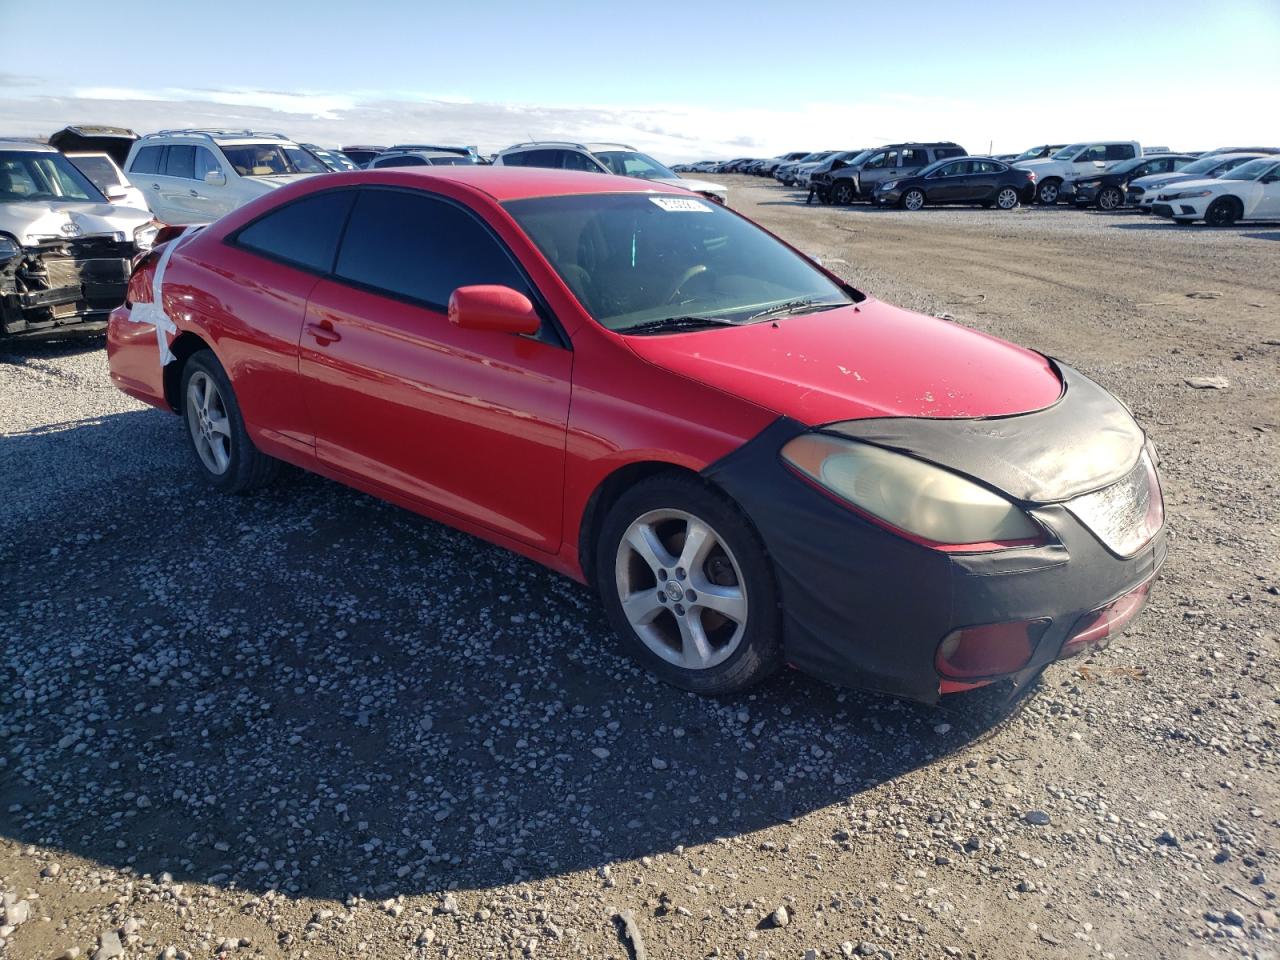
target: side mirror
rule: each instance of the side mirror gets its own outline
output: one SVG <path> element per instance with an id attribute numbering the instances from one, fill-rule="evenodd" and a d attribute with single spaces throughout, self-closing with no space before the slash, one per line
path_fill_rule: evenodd
<path id="1" fill-rule="evenodd" d="M 207 171 L 203 179 L 206 184 L 217 186 L 222 186 L 226 184 L 226 175 L 219 170 L 212 170 Z"/>
<path id="2" fill-rule="evenodd" d="M 127 197 L 127 190 L 123 185 L 117 184 L 113 184 L 105 188 L 104 194 L 109 202 L 114 202 L 122 200 Z"/>
<path id="3" fill-rule="evenodd" d="M 451 323 L 461 328 L 512 334 L 534 334 L 540 329 L 541 321 L 528 297 L 509 287 L 498 285 L 474 285 L 456 288 L 451 295 L 448 306 L 448 316 Z"/>

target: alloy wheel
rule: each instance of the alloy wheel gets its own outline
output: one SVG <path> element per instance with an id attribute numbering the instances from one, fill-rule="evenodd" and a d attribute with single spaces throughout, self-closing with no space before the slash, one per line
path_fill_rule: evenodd
<path id="1" fill-rule="evenodd" d="M 206 468 L 215 475 L 222 475 L 229 469 L 231 458 L 231 428 L 224 401 L 213 378 L 203 371 L 197 371 L 189 380 L 186 399 L 186 413 L 188 424 L 196 451 Z"/>
<path id="2" fill-rule="evenodd" d="M 853 191 L 851 185 L 844 183 L 836 185 L 832 193 L 833 198 L 836 203 L 842 205 L 846 205 L 852 202 L 853 198 Z"/>
<path id="3" fill-rule="evenodd" d="M 1111 187 L 1102 189 L 1098 197 L 1098 205 L 1100 209 L 1108 211 L 1118 209 L 1123 203 L 1123 196 L 1118 189 Z"/>
<path id="4" fill-rule="evenodd" d="M 663 509 L 647 512 L 631 523 L 618 546 L 615 563 L 616 590 L 625 618 L 648 649 L 667 662 L 686 669 L 706 670 L 724 662 L 737 650 L 743 640 L 749 611 L 749 600 L 740 565 L 721 536 L 706 522 L 683 510 Z"/>
<path id="5" fill-rule="evenodd" d="M 1042 203 L 1051 205 L 1057 202 L 1059 195 L 1059 189 L 1056 183 L 1045 183 L 1040 187 L 1039 194 L 1039 198 Z"/>
<path id="6" fill-rule="evenodd" d="M 1009 210 L 1015 208 L 1019 202 L 1017 193 L 1014 189 L 1006 187 L 997 193 L 996 204 L 1001 210 Z"/>
<path id="7" fill-rule="evenodd" d="M 925 205 L 925 197 L 922 191 L 918 190 L 911 190 L 906 193 L 903 199 L 903 204 L 906 209 L 913 211 L 918 211 Z"/>

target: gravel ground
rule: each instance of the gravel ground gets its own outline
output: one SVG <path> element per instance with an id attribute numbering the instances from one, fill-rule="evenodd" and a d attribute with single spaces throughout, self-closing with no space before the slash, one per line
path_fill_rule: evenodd
<path id="1" fill-rule="evenodd" d="M 1119 394 L 1150 429 L 1162 455 L 1171 535 L 1170 560 L 1138 627 L 1100 655 L 1055 666 L 1018 706 L 985 692 L 924 708 L 787 674 L 736 700 L 706 700 L 657 684 L 620 655 L 588 590 L 478 541 L 315 477 L 298 475 L 252 498 L 219 498 L 195 484 L 177 419 L 135 404 L 109 386 L 101 343 L 10 347 L 0 354 L 0 952 L 8 957 L 242 957 L 941 958 L 1278 956 L 1280 552 L 1277 504 L 1280 475 L 1280 224 L 1213 230 L 1062 209 L 898 211 L 803 206 L 801 193 L 730 176 L 733 203 L 881 298 L 982 328 L 1065 358 Z"/>

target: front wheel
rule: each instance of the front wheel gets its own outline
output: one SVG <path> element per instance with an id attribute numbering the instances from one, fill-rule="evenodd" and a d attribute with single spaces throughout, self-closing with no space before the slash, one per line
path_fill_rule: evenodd
<path id="1" fill-rule="evenodd" d="M 1017 191 L 1011 187 L 1006 187 L 999 190 L 996 196 L 995 201 L 996 206 L 1002 210 L 1011 210 L 1015 208 L 1019 205 L 1019 199 Z"/>
<path id="2" fill-rule="evenodd" d="M 1060 181 L 1051 179 L 1040 184 L 1037 194 L 1037 200 L 1041 203 L 1047 205 L 1053 205 L 1057 203 L 1060 195 Z"/>
<path id="3" fill-rule="evenodd" d="M 902 197 L 901 203 L 904 208 L 910 211 L 917 211 L 923 208 L 926 198 L 922 190 L 913 188 L 905 192 Z"/>
<path id="4" fill-rule="evenodd" d="M 715 695 L 739 692 L 772 674 L 781 663 L 780 622 L 776 584 L 761 541 L 738 509 L 721 495 L 691 478 L 661 475 L 634 486 L 612 506 L 603 524 L 596 554 L 596 579 L 611 623 L 632 655 L 668 683 L 697 693 Z"/>
<path id="5" fill-rule="evenodd" d="M 280 462 L 264 454 L 254 446 L 248 434 L 229 378 L 214 354 L 208 350 L 201 350 L 189 357 L 182 371 L 181 389 L 182 409 L 198 470 L 206 481 L 217 490 L 228 493 L 241 493 L 267 484 L 278 474 Z"/>
<path id="6" fill-rule="evenodd" d="M 831 190 L 831 196 L 834 203 L 840 205 L 847 205 L 852 204 L 856 196 L 852 183 L 848 181 L 841 181 L 834 185 Z"/>
<path id="7" fill-rule="evenodd" d="M 1099 193 L 1096 200 L 1097 209 L 1105 211 L 1113 211 L 1121 208 L 1124 203 L 1124 195 L 1117 187 L 1105 187 Z"/>
<path id="8" fill-rule="evenodd" d="M 1214 200 L 1206 210 L 1205 220 L 1208 225 L 1219 227 L 1228 227 L 1234 225 L 1239 218 L 1240 212 L 1238 201 L 1231 197 L 1221 197 Z"/>

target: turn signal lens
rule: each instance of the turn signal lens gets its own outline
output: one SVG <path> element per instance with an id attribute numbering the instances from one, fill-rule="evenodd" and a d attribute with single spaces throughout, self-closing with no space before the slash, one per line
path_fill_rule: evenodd
<path id="1" fill-rule="evenodd" d="M 1026 666 L 1031 659 L 1036 645 L 1051 623 L 1047 618 L 982 625 L 956 630 L 943 639 L 936 650 L 935 667 L 940 675 L 948 679 L 970 681 L 986 679 L 1014 673 Z"/>
<path id="2" fill-rule="evenodd" d="M 989 549 L 1040 542 L 1043 531 L 1016 505 L 992 491 L 940 467 L 870 445 L 812 432 L 794 438 L 782 450 L 783 459 L 799 472 L 870 517 L 918 541 L 943 549 L 961 547 Z"/>

